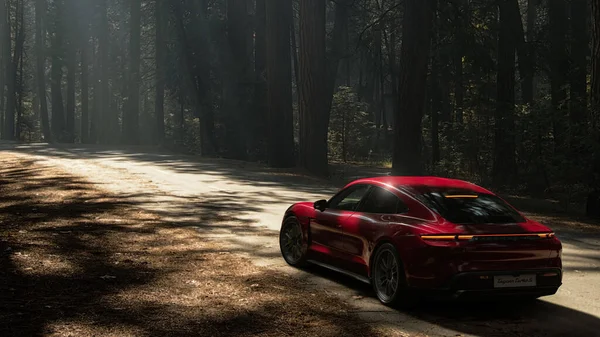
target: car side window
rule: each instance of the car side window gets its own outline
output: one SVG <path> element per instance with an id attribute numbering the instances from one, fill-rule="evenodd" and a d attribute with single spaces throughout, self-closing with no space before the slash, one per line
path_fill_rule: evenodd
<path id="1" fill-rule="evenodd" d="M 360 202 L 369 190 L 370 186 L 368 185 L 354 185 L 343 191 L 335 196 L 330 200 L 328 208 L 338 210 L 342 210 L 353 211 L 356 209 Z"/>
<path id="2" fill-rule="evenodd" d="M 383 188 L 377 187 L 373 187 L 371 191 L 361 206 L 360 211 L 365 213 L 386 214 L 397 214 L 406 212 L 408 209 L 406 205 L 395 195 L 391 192 Z"/>

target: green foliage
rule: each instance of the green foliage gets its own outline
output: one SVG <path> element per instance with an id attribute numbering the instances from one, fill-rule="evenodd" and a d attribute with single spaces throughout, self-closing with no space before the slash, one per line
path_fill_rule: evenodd
<path id="1" fill-rule="evenodd" d="M 350 161 L 364 160 L 369 156 L 371 140 L 375 129 L 368 112 L 368 105 L 359 101 L 355 92 L 349 87 L 340 87 L 338 91 L 334 94 L 330 120 L 329 134 L 328 137 L 330 158 L 335 160 Z"/>

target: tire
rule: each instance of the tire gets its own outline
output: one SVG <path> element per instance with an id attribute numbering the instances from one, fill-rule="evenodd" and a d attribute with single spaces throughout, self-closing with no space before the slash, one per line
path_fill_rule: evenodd
<path id="1" fill-rule="evenodd" d="M 386 243 L 379 247 L 375 253 L 372 266 L 371 276 L 371 282 L 376 295 L 380 302 L 387 306 L 404 309 L 408 309 L 414 307 L 418 301 L 417 297 L 410 293 L 406 281 L 406 276 L 402 262 L 396 249 L 392 244 Z"/>
<path id="2" fill-rule="evenodd" d="M 298 220 L 294 215 L 285 219 L 280 230 L 279 241 L 281 254 L 285 261 L 290 265 L 296 267 L 304 267 L 307 263 L 307 250 L 308 246 L 307 241 L 303 235 L 302 228 Z"/>

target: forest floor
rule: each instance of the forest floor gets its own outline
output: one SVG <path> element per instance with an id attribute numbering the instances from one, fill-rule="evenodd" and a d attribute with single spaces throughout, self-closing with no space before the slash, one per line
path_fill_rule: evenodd
<path id="1" fill-rule="evenodd" d="M 101 335 L 124 336 L 277 336 L 291 335 L 312 336 L 367 336 L 385 332 L 353 318 L 344 302 L 323 289 L 312 289 L 291 276 L 250 262 L 248 257 L 231 251 L 216 238 L 203 238 L 193 229 L 170 225 L 158 215 L 133 207 L 127 199 L 104 190 L 59 168 L 40 164 L 20 156 L 2 154 L 0 161 L 0 246 L 2 266 L 0 275 L 0 336 L 44 335 L 49 336 L 96 336 Z"/>
<path id="2" fill-rule="evenodd" d="M 551 203 L 514 199 L 528 215 L 551 226 L 564 243 L 564 284 L 556 295 L 524 306 L 494 303 L 469 304 L 451 303 L 426 303 L 415 311 L 403 312 L 384 307 L 374 298 L 369 286 L 318 267 L 300 270 L 286 266 L 278 252 L 277 233 L 283 212 L 293 202 L 327 197 L 338 188 L 339 184 L 308 177 L 296 171 L 271 169 L 257 164 L 177 155 L 144 148 L 117 149 L 102 147 L 52 147 L 41 145 L 0 144 L 0 336 L 48 335 L 53 336 L 111 335 L 120 336 L 170 335 L 235 336 L 241 335 L 390 336 L 591 336 L 600 332 L 600 229 L 593 221 L 553 211 Z M 347 170 L 344 180 L 382 173 L 374 170 Z"/>

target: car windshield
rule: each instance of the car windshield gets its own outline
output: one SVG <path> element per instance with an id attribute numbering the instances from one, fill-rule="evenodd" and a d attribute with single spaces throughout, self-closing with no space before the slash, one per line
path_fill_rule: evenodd
<path id="1" fill-rule="evenodd" d="M 410 187 L 403 187 L 424 204 L 447 220 L 457 224 L 493 224 L 520 223 L 526 221 L 518 212 L 500 198 L 494 195 L 481 193 L 476 193 L 470 190 L 461 190 L 446 188 L 440 188 L 421 186 L 414 186 Z"/>

